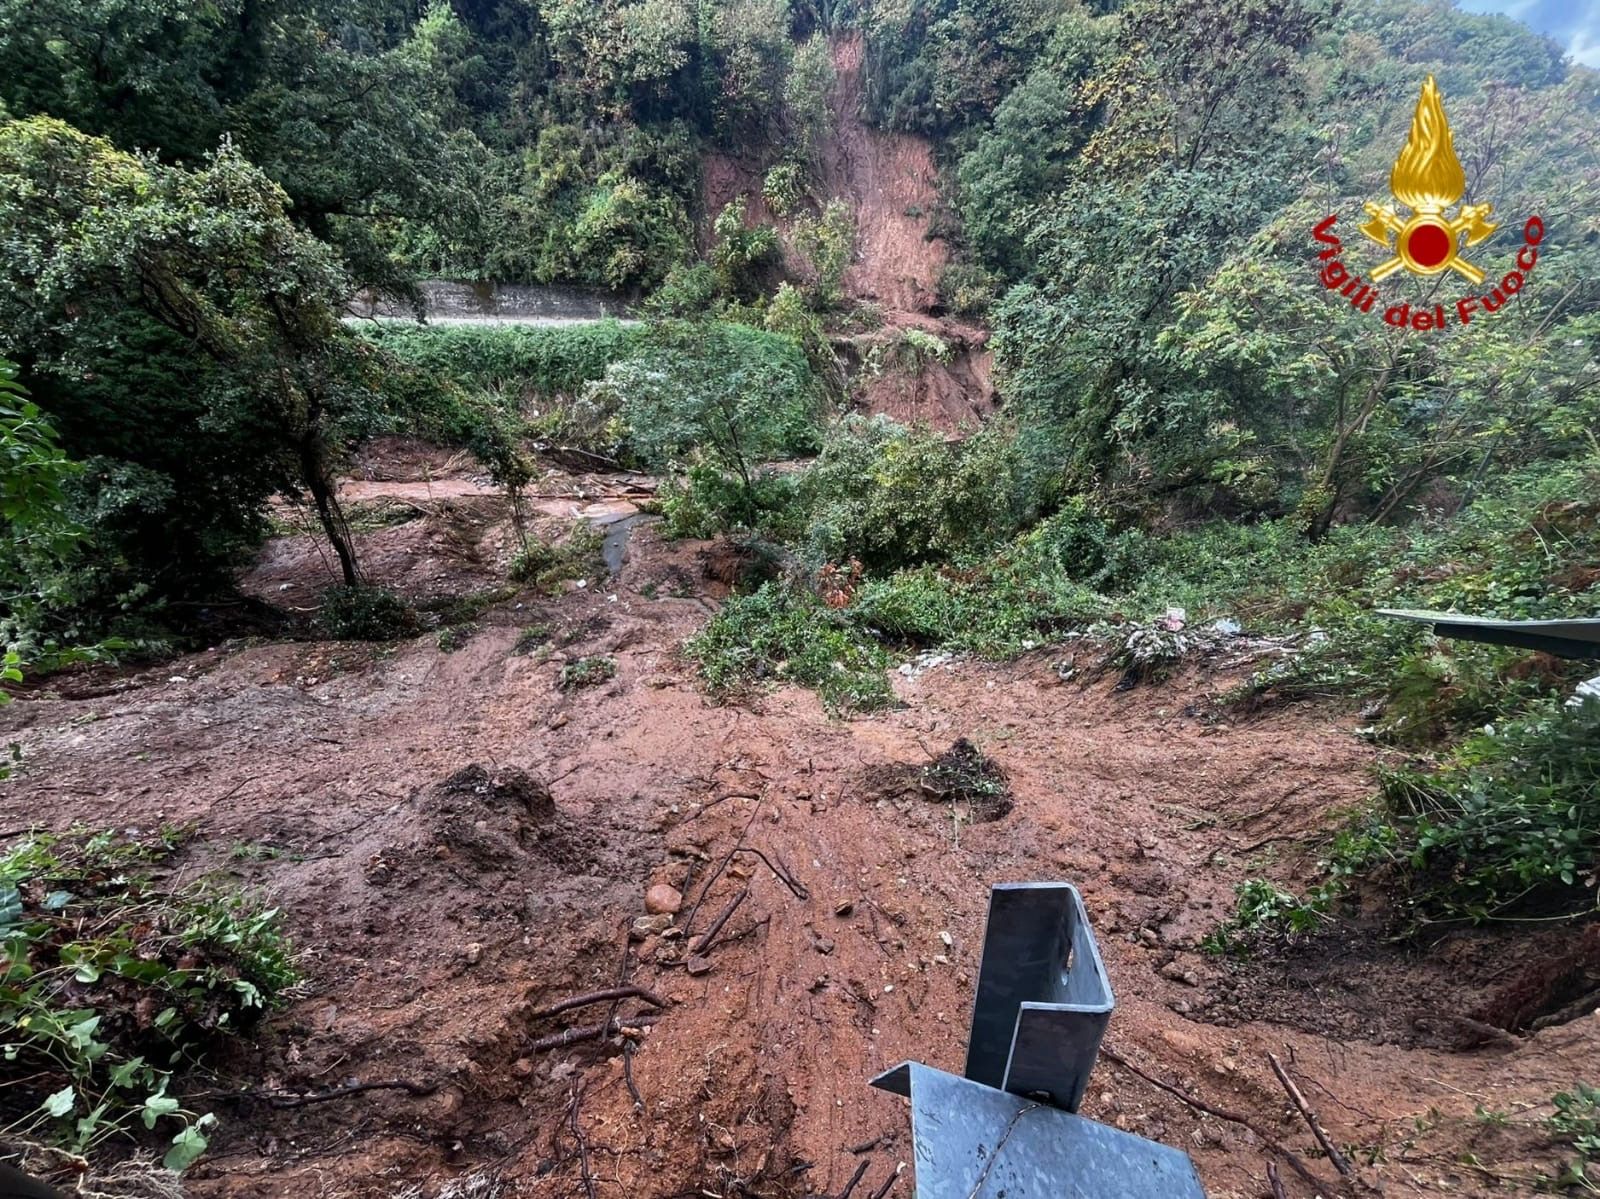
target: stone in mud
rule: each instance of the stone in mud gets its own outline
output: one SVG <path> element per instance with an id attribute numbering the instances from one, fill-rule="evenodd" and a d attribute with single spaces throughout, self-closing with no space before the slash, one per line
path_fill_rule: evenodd
<path id="1" fill-rule="evenodd" d="M 647 913 L 674 915 L 681 910 L 683 898 L 678 889 L 666 884 L 656 884 L 647 891 L 645 898 L 645 909 Z"/>
<path id="2" fill-rule="evenodd" d="M 665 932 L 672 925 L 672 916 L 663 913 L 637 917 L 631 927 L 630 935 L 632 940 L 643 940 L 649 937 Z"/>
<path id="3" fill-rule="evenodd" d="M 701 955 L 694 955 L 689 958 L 685 968 L 690 975 L 702 975 L 708 973 L 712 968 L 712 963 L 710 959 Z"/>

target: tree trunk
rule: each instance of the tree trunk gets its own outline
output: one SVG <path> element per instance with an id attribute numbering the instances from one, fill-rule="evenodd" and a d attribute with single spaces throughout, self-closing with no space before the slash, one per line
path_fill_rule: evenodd
<path id="1" fill-rule="evenodd" d="M 304 438 L 301 443 L 301 465 L 306 485 L 311 493 L 320 523 L 339 560 L 345 586 L 357 587 L 360 582 L 359 569 L 344 517 L 334 489 L 328 477 L 324 459 L 314 434 Z"/>
<path id="2" fill-rule="evenodd" d="M 1392 356 L 1370 387 L 1357 414 L 1350 422 L 1340 429 L 1330 449 L 1318 490 L 1329 495 L 1325 505 L 1308 527 L 1307 536 L 1312 542 L 1320 541 L 1330 529 L 1343 488 L 1338 478 L 1344 455 L 1352 438 L 1364 425 L 1382 398 L 1396 366 L 1396 358 Z"/>

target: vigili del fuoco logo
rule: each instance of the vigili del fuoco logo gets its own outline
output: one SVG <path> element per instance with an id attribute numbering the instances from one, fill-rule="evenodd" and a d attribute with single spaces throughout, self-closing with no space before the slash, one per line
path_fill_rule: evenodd
<path id="1" fill-rule="evenodd" d="M 1380 312 L 1377 285 L 1402 270 L 1423 278 L 1453 272 L 1475 288 L 1455 301 L 1451 309 L 1440 303 L 1430 308 L 1402 301 L 1381 309 L 1383 320 L 1390 325 L 1421 331 L 1442 329 L 1454 321 L 1464 326 L 1480 313 L 1493 313 L 1521 290 L 1537 261 L 1545 230 L 1541 217 L 1528 218 L 1514 268 L 1486 289 L 1487 273 L 1463 253 L 1489 238 L 1500 226 L 1489 221 L 1494 206 L 1489 203 L 1459 204 L 1467 187 L 1436 81 L 1430 74 L 1423 85 L 1407 140 L 1390 174 L 1390 191 L 1409 216 L 1402 215 L 1393 204 L 1365 204 L 1368 221 L 1359 227 L 1362 234 L 1382 248 L 1383 258 L 1370 268 L 1366 280 L 1345 265 L 1343 241 L 1333 232 L 1338 216 L 1331 213 L 1313 229 L 1313 238 L 1322 244 L 1320 282 L 1362 312 Z"/>

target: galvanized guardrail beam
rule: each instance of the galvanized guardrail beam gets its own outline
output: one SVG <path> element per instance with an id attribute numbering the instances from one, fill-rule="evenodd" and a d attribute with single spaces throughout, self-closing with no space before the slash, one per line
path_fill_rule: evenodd
<path id="1" fill-rule="evenodd" d="M 1017 883 L 992 886 L 965 1072 L 969 1079 L 1021 1096 L 1045 1096 L 1048 1103 L 1068 1111 L 1076 1111 L 1098 1055 L 1100 1044 L 1114 1006 L 1114 997 L 1079 892 L 1068 883 Z"/>
<path id="2" fill-rule="evenodd" d="M 910 1098 L 917 1199 L 1206 1199 L 1192 1162 L 1186 1153 L 1076 1115 L 1115 1004 L 1109 980 L 1079 892 L 1067 883 L 996 884 L 991 891 L 964 1078 L 914 1062 L 902 1063 L 871 1080 L 871 1086 Z"/>
<path id="3" fill-rule="evenodd" d="M 1570 659 L 1600 659 L 1600 619 L 1544 620 L 1505 620 L 1473 616 L 1450 612 L 1401 609 L 1377 609 L 1378 614 L 1391 618 L 1430 625 L 1436 634 L 1444 637 L 1537 650 Z"/>

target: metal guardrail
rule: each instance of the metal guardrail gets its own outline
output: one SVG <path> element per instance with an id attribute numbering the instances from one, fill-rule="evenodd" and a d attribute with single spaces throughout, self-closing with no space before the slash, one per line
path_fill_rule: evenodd
<path id="1" fill-rule="evenodd" d="M 871 1086 L 910 1098 L 917 1199 L 1206 1199 L 1192 1162 L 1184 1152 L 1076 1115 L 1115 1004 L 1112 991 L 1080 894 L 1068 883 L 995 884 L 992 888 L 964 1078 L 915 1062 L 905 1062 L 871 1079 Z"/>
<path id="2" fill-rule="evenodd" d="M 1395 619 L 1430 625 L 1436 634 L 1444 637 L 1537 650 L 1570 659 L 1600 659 L 1600 619 L 1544 620 L 1504 620 L 1437 611 L 1401 609 L 1379 609 L 1377 614 Z"/>

